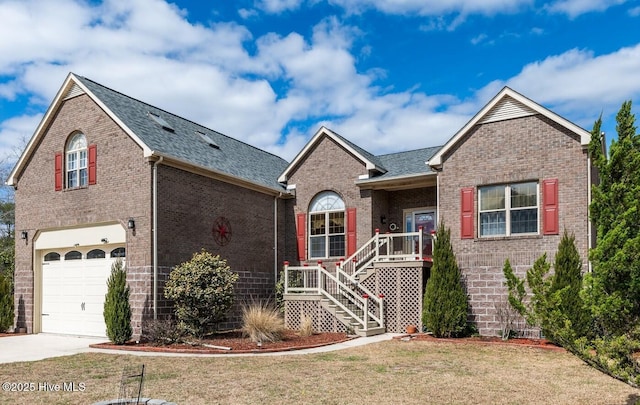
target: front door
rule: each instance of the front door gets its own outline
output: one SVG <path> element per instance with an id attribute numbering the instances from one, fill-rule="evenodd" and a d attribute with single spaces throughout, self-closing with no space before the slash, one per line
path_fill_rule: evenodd
<path id="1" fill-rule="evenodd" d="M 424 209 L 424 210 L 407 211 L 405 214 L 405 232 L 416 232 L 422 227 L 423 239 L 423 245 L 421 251 L 422 257 L 432 257 L 432 243 L 431 232 L 435 230 L 436 226 L 436 214 L 435 210 Z"/>

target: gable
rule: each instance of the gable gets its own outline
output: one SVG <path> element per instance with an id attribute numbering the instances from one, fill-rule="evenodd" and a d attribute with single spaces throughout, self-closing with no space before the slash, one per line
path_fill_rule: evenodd
<path id="1" fill-rule="evenodd" d="M 327 128 L 323 126 L 317 132 L 286 168 L 278 178 L 279 183 L 287 183 L 292 174 L 304 161 L 308 159 L 310 154 L 313 153 L 319 143 L 325 138 L 329 138 L 337 145 L 346 152 L 359 161 L 365 166 L 366 170 L 383 173 L 387 171 L 380 163 L 376 157 L 363 149 L 354 144 Z"/>
<path id="2" fill-rule="evenodd" d="M 468 134 L 471 133 L 476 126 L 496 122 L 504 121 L 536 115 L 540 115 L 575 134 L 579 141 L 581 146 L 586 147 L 590 141 L 590 133 L 560 116 L 511 89 L 507 87 L 505 87 L 440 149 L 428 162 L 431 167 L 440 169 L 444 161 L 448 155 L 454 152 L 459 143 L 464 141 Z M 523 135 L 520 142 L 528 142 L 527 136 Z"/>
<path id="3" fill-rule="evenodd" d="M 273 194 L 283 192 L 283 187 L 275 180 L 288 164 L 284 159 L 165 111 L 110 89 L 83 77 L 69 74 L 36 130 L 25 150 L 7 180 L 8 185 L 16 185 L 19 176 L 45 133 L 47 128 L 55 118 L 57 112 L 65 101 L 83 95 L 90 97 L 143 151 L 143 157 L 152 160 L 162 160 L 164 164 L 173 165 L 185 170 Z"/>

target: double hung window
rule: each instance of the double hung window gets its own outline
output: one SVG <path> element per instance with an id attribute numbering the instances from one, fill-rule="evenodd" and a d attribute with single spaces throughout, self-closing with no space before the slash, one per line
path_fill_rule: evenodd
<path id="1" fill-rule="evenodd" d="M 479 187 L 479 230 L 480 236 L 505 236 L 521 234 L 537 234 L 539 230 L 539 195 L 537 182 L 527 182 L 514 184 Z"/>

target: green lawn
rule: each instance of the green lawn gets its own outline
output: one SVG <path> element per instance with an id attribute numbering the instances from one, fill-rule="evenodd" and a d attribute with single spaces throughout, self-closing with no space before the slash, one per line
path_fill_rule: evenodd
<path id="1" fill-rule="evenodd" d="M 396 340 L 322 354 L 267 357 L 227 357 L 205 358 L 183 357 L 145 357 L 89 353 L 35 362 L 5 364 L 0 371 L 0 381 L 55 385 L 66 383 L 86 384 L 83 392 L 0 392 L 0 404 L 89 404 L 101 400 L 117 398 L 122 370 L 125 365 L 145 363 L 146 373 L 143 395 L 172 401 L 181 404 L 490 404 L 634 404 L 640 401 L 640 391 L 592 369 L 570 354 L 542 349 L 509 346 L 418 341 L 406 342 Z"/>

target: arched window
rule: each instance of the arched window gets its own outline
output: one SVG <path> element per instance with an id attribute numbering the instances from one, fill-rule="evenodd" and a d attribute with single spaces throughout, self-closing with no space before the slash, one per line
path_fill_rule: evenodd
<path id="1" fill-rule="evenodd" d="M 83 187 L 88 185 L 88 172 L 87 149 L 87 143 L 85 135 L 78 133 L 73 136 L 69 142 L 66 149 L 66 184 L 67 188 Z"/>
<path id="2" fill-rule="evenodd" d="M 312 201 L 310 205 L 309 216 L 309 254 L 311 258 L 339 257 L 345 255 L 345 204 L 338 194 L 330 191 L 324 191 L 316 196 Z"/>
<path id="3" fill-rule="evenodd" d="M 82 255 L 81 252 L 77 251 L 71 251 L 65 254 L 65 260 L 78 260 L 82 259 Z"/>
<path id="4" fill-rule="evenodd" d="M 115 249 L 110 252 L 110 257 L 113 258 L 124 258 L 126 255 L 125 249 L 124 247 L 120 247 Z"/>
<path id="5" fill-rule="evenodd" d="M 44 261 L 59 261 L 60 259 L 60 254 L 56 252 L 50 252 L 44 256 Z"/>
<path id="6" fill-rule="evenodd" d="M 98 259 L 105 258 L 105 251 L 104 251 L 100 249 L 93 249 L 87 253 L 87 259 Z"/>

